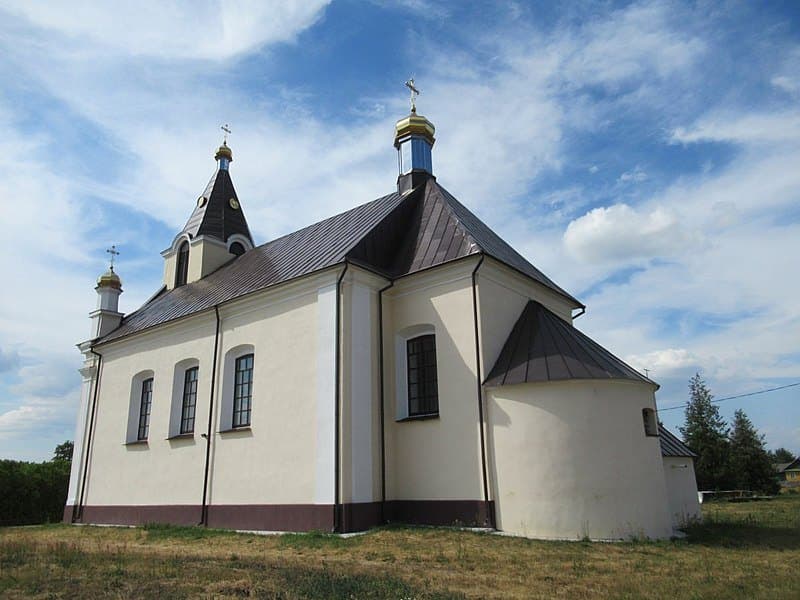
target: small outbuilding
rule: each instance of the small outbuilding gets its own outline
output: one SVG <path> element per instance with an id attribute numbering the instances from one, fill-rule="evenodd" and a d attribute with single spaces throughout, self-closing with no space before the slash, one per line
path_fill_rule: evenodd
<path id="1" fill-rule="evenodd" d="M 694 460 L 697 456 L 688 446 L 659 423 L 659 436 L 663 463 L 664 475 L 673 527 L 679 527 L 701 518 L 700 505 L 694 467 Z"/>

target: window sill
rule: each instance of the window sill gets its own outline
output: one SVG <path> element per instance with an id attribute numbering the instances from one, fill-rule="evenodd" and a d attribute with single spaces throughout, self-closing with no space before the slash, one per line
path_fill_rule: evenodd
<path id="1" fill-rule="evenodd" d="M 170 436 L 165 440 L 171 440 L 190 439 L 194 438 L 194 434 L 192 431 L 191 433 L 187 433 L 172 435 L 174 436 Z"/>
<path id="2" fill-rule="evenodd" d="M 396 419 L 396 422 L 400 422 L 417 421 L 424 420 L 439 419 L 440 416 L 438 412 L 432 413 L 417 415 L 409 416 L 398 419 Z"/>
<path id="3" fill-rule="evenodd" d="M 146 446 L 148 445 L 148 441 L 149 440 L 146 439 L 142 440 L 136 440 L 127 442 L 122 445 L 127 446 Z"/>
<path id="4" fill-rule="evenodd" d="M 252 432 L 251 426 L 243 426 L 241 427 L 236 427 L 218 431 L 217 434 L 231 434 L 239 432 Z"/>

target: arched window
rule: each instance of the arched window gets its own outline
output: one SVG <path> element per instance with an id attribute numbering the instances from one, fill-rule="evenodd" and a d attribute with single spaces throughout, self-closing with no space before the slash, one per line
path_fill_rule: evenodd
<path id="1" fill-rule="evenodd" d="M 181 243 L 178 252 L 178 256 L 176 272 L 175 285 L 176 287 L 184 285 L 187 283 L 188 271 L 189 249 L 189 245 L 187 241 Z"/>
<path id="2" fill-rule="evenodd" d="M 398 420 L 425 418 L 435 418 L 439 416 L 438 382 L 435 328 L 427 323 L 406 328 L 396 335 L 395 355 L 396 359 L 396 408 Z"/>
<path id="3" fill-rule="evenodd" d="M 243 254 L 245 250 L 244 246 L 239 242 L 234 242 L 230 245 L 229 252 L 237 257 Z"/>
<path id="4" fill-rule="evenodd" d="M 154 394 L 154 372 L 149 370 L 138 372 L 132 379 L 129 404 L 128 425 L 126 435 L 126 444 L 142 443 L 148 441 L 150 430 L 150 417 Z"/>
<path id="5" fill-rule="evenodd" d="M 435 338 L 434 334 L 429 334 L 410 339 L 406 341 L 407 359 L 408 403 L 408 416 L 434 415 L 439 413 L 438 400 L 438 389 Z"/>

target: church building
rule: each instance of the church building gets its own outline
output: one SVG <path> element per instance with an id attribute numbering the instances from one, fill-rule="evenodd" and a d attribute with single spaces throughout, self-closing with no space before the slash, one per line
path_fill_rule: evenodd
<path id="1" fill-rule="evenodd" d="M 216 153 L 217 169 L 172 243 L 163 251 L 164 285 L 136 311 L 123 316 L 117 309 L 122 283 L 112 268 L 98 279 L 89 340 L 79 345 L 84 357 L 83 382 L 65 521 L 78 523 L 137 524 L 156 522 L 248 530 L 352 532 L 389 522 L 486 527 L 528 537 L 570 539 L 666 538 L 673 532 L 654 395 L 658 386 L 578 330 L 572 322 L 586 310 L 583 304 L 525 259 L 449 193 L 433 174 L 434 125 L 413 107 L 409 115 L 397 122 L 394 139 L 400 169 L 395 188 L 383 197 L 257 246 L 231 178 L 233 154 L 226 140 Z"/>

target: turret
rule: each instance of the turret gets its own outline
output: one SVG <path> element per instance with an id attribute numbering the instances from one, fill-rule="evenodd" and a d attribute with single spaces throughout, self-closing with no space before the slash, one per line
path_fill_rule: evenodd
<path id="1" fill-rule="evenodd" d="M 432 148 L 435 142 L 435 127 L 426 117 L 417 114 L 415 100 L 420 91 L 415 87 L 414 80 L 410 79 L 405 85 L 411 90 L 411 114 L 396 122 L 394 144 L 398 152 L 398 165 L 399 169 L 398 188 L 401 193 L 414 188 L 429 178 L 433 177 L 432 158 Z"/>
<path id="2" fill-rule="evenodd" d="M 195 208 L 185 226 L 174 239 L 172 245 L 161 253 L 165 260 L 164 275 L 164 284 L 169 289 L 199 280 L 229 261 L 255 246 L 230 176 L 230 165 L 233 160 L 232 150 L 227 143 L 228 128 L 224 125 L 225 137 L 214 157 L 217 162 L 217 169 L 202 194 L 198 197 Z"/>
<path id="3" fill-rule="evenodd" d="M 97 297 L 96 309 L 90 313 L 91 324 L 90 339 L 101 337 L 118 327 L 124 314 L 118 312 L 119 297 L 122 292 L 120 277 L 115 273 L 113 264 L 114 258 L 118 253 L 115 246 L 108 250 L 112 257 L 109 269 L 98 278 L 96 287 Z"/>

